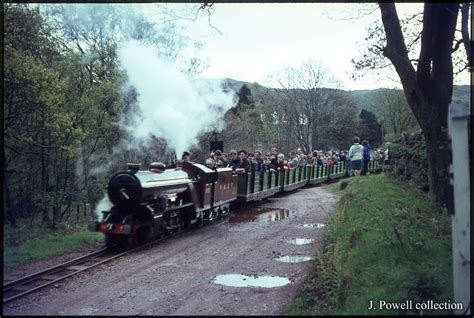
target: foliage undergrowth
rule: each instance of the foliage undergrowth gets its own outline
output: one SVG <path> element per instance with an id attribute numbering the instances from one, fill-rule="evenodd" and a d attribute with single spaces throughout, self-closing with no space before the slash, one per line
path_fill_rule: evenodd
<path id="1" fill-rule="evenodd" d="M 349 184 L 344 190 L 339 190 L 342 195 L 338 210 L 328 221 L 327 232 L 322 246 L 315 246 L 316 257 L 314 263 L 312 278 L 304 284 L 303 290 L 294 303 L 288 308 L 286 313 L 292 315 L 379 315 L 408 314 L 450 314 L 450 311 L 425 311 L 421 313 L 415 309 L 415 304 L 430 300 L 437 302 L 452 301 L 452 275 L 451 232 L 449 217 L 446 212 L 432 207 L 429 198 L 413 186 L 409 186 L 389 178 L 383 174 L 373 175 L 365 177 L 353 177 L 328 186 L 332 192 L 337 190 L 343 181 Z M 385 310 L 378 307 L 381 300 L 400 303 L 412 300 L 413 310 Z M 370 301 L 374 302 L 376 309 L 368 310 Z"/>
<path id="2" fill-rule="evenodd" d="M 388 168 L 386 172 L 388 176 L 398 179 L 406 183 L 413 183 L 418 189 L 425 190 L 429 190 L 428 173 L 428 162 L 426 152 L 426 143 L 421 135 L 417 135 L 417 138 L 405 143 L 394 143 L 389 146 L 389 156 L 392 157 L 392 164 L 388 166 Z"/>
<path id="3" fill-rule="evenodd" d="M 103 233 L 90 232 L 86 229 L 89 218 L 83 217 L 79 221 L 75 222 L 70 221 L 62 223 L 55 231 L 43 224 L 29 225 L 29 220 L 18 220 L 16 228 L 7 224 L 4 225 L 3 243 L 3 263 L 4 267 L 12 267 L 30 261 L 45 259 L 49 257 L 76 250 L 87 245 L 103 240 Z"/>

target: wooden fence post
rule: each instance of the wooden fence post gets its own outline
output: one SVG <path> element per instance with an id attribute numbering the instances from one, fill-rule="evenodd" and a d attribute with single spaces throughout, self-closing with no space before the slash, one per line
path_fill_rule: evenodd
<path id="1" fill-rule="evenodd" d="M 469 108 L 466 103 L 454 102 L 449 106 L 449 118 L 448 127 L 451 138 L 452 152 L 452 159 L 451 170 L 453 177 L 451 181 L 454 189 L 454 215 L 451 216 L 452 226 L 453 279 L 454 302 L 463 304 L 463 309 L 454 311 L 455 314 L 462 315 L 470 315 L 471 311 L 470 306 L 470 184 L 468 130 L 467 124 L 469 116 Z"/>

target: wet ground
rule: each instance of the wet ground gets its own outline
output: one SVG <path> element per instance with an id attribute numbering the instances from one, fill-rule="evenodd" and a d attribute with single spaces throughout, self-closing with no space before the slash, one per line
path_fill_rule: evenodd
<path id="1" fill-rule="evenodd" d="M 181 235 L 99 267 L 91 272 L 80 274 L 49 288 L 4 305 L 3 315 L 277 315 L 282 314 L 296 296 L 311 269 L 311 260 L 314 255 L 313 244 L 322 242 L 327 216 L 335 210 L 338 198 L 320 187 L 314 187 L 298 190 L 288 195 L 278 196 L 243 209 L 202 228 Z"/>

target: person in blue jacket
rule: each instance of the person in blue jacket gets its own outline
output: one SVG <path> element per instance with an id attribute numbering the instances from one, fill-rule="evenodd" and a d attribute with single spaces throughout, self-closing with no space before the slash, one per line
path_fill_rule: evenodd
<path id="1" fill-rule="evenodd" d="M 362 144 L 364 148 L 363 151 L 363 164 L 362 175 L 367 175 L 368 169 L 368 165 L 371 158 L 371 147 L 368 141 L 366 140 L 364 140 Z"/>

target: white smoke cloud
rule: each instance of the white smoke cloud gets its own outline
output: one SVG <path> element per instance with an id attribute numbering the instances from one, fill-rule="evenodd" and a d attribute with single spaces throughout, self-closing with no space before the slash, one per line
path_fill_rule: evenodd
<path id="1" fill-rule="evenodd" d="M 121 121 L 122 126 L 134 137 L 136 143 L 146 142 L 151 134 L 166 139 L 170 148 L 174 148 L 178 157 L 193 144 L 195 143 L 197 134 L 208 126 L 219 122 L 225 112 L 236 103 L 233 92 L 223 92 L 219 81 L 197 80 L 191 80 L 171 63 L 158 57 L 155 49 L 151 46 L 141 44 L 135 41 L 131 41 L 118 49 L 118 56 L 122 66 L 127 72 L 129 83 L 137 89 L 140 113 L 126 114 L 127 118 Z"/>
<path id="2" fill-rule="evenodd" d="M 102 221 L 103 217 L 103 215 L 102 211 L 110 211 L 110 210 L 112 207 L 113 206 L 108 197 L 107 193 L 104 193 L 104 195 L 97 205 L 94 212 L 95 212 L 96 216 L 98 221 Z"/>

